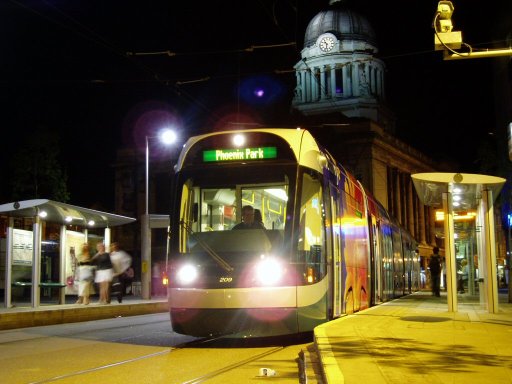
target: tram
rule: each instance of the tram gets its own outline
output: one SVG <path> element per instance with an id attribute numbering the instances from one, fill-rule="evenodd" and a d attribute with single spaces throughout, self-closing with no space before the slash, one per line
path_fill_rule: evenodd
<path id="1" fill-rule="evenodd" d="M 315 326 L 330 320 L 409 293 L 419 287 L 419 259 L 414 238 L 391 217 L 377 200 L 319 144 L 308 130 L 266 128 L 210 133 L 190 138 L 184 146 L 176 165 L 170 221 L 168 277 L 168 296 L 172 328 L 178 333 L 196 336 L 229 335 L 233 337 L 254 337 L 296 334 L 312 331 Z M 265 229 L 232 229 L 241 219 L 242 208 L 247 204 L 260 211 Z"/>

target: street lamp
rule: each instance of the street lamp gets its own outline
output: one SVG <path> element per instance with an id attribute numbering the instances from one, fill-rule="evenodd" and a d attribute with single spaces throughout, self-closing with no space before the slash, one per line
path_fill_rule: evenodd
<path id="1" fill-rule="evenodd" d="M 151 273 L 151 219 L 149 213 L 149 139 L 158 138 L 160 142 L 168 146 L 172 145 L 176 142 L 177 138 L 176 132 L 170 129 L 164 129 L 160 131 L 158 136 L 145 136 L 145 142 L 146 146 L 145 151 L 145 213 L 142 218 L 141 225 L 141 245 L 142 249 L 141 282 L 141 295 L 143 299 L 151 299 L 151 289 L 150 285 L 151 279 L 150 275 Z"/>

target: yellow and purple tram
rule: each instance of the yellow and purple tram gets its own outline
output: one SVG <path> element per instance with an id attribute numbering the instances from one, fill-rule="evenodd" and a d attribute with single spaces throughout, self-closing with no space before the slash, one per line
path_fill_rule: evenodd
<path id="1" fill-rule="evenodd" d="M 184 146 L 175 169 L 174 192 L 172 205 L 168 273 L 169 280 L 168 293 L 172 326 L 176 332 L 196 336 L 229 335 L 240 337 L 272 336 L 308 332 L 318 325 L 347 313 L 353 313 L 412 291 L 419 287 L 419 265 L 414 238 L 391 218 L 381 204 L 317 142 L 309 131 L 302 129 L 272 129 L 268 128 L 210 133 L 190 138 Z M 249 205 L 261 212 L 265 229 L 231 230 L 241 219 L 242 206 Z"/>

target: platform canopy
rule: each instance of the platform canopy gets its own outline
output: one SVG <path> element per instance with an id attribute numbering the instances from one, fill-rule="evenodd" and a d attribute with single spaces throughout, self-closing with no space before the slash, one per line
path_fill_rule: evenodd
<path id="1" fill-rule="evenodd" d="M 15 217 L 34 217 L 38 215 L 46 221 L 66 225 L 78 225 L 86 227 L 103 228 L 112 227 L 131 223 L 137 220 L 136 219 L 81 207 L 59 202 L 45 199 L 32 199 L 34 200 L 17 201 L 0 205 L 0 214 Z"/>
<path id="2" fill-rule="evenodd" d="M 419 173 L 411 175 L 417 193 L 420 200 L 424 205 L 436 208 L 442 207 L 442 194 L 448 192 L 462 196 L 460 209 L 476 209 L 483 190 L 491 190 L 494 200 L 498 195 L 506 181 L 506 179 L 494 176 L 476 174 L 456 173 Z"/>

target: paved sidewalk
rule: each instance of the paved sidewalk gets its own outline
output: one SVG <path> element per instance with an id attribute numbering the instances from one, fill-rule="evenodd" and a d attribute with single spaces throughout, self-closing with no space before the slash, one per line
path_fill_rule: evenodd
<path id="1" fill-rule="evenodd" d="M 457 313 L 448 313 L 446 297 L 436 298 L 424 291 L 413 294 L 325 324 L 315 328 L 315 340 L 326 382 L 330 384 L 351 383 L 409 383 L 443 383 L 458 384 L 491 383 L 495 384 L 512 383 L 512 306 L 505 295 L 500 295 L 499 314 L 490 314 L 478 304 L 478 297 L 470 297 L 466 294 L 458 296 L 459 304 Z"/>
<path id="2" fill-rule="evenodd" d="M 135 296 L 125 296 L 122 303 L 119 303 L 114 299 L 111 304 L 105 305 L 101 305 L 97 303 L 97 298 L 93 298 L 91 304 L 85 305 L 67 303 L 67 304 L 42 305 L 37 308 L 33 308 L 28 304 L 19 305 L 11 308 L 0 307 L 0 330 L 59 324 L 112 318 L 157 313 L 168 312 L 168 306 L 167 299 L 162 297 L 157 297 L 150 300 L 143 300 L 139 297 Z M 76 302 L 76 297 L 70 297 L 72 303 Z"/>

